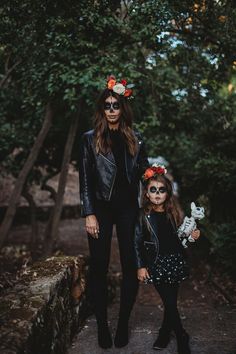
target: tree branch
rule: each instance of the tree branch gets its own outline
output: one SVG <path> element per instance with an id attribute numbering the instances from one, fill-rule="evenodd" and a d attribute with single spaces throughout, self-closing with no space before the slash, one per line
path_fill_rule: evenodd
<path id="1" fill-rule="evenodd" d="M 3 78 L 0 82 L 0 89 L 2 89 L 7 81 L 12 72 L 22 61 L 23 60 L 19 60 L 9 69 L 8 70 Z"/>

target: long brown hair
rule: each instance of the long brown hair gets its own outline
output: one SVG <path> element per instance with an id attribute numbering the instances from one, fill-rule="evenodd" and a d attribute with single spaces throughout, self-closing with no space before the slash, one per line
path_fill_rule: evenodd
<path id="1" fill-rule="evenodd" d="M 164 175 L 154 175 L 156 176 L 150 178 L 146 183 L 144 188 L 143 199 L 143 206 L 145 213 L 149 213 L 152 209 L 153 205 L 150 201 L 146 195 L 148 190 L 149 183 L 153 180 L 158 182 L 163 183 L 163 184 L 167 190 L 167 197 L 164 203 L 164 210 L 166 213 L 168 218 L 169 218 L 173 217 L 176 225 L 177 227 L 182 223 L 183 219 L 183 213 L 181 208 L 176 197 L 173 194 L 173 190 L 171 181 Z"/>
<path id="2" fill-rule="evenodd" d="M 101 152 L 105 154 L 111 150 L 111 141 L 108 132 L 108 125 L 105 114 L 104 109 L 104 103 L 106 99 L 112 95 L 120 103 L 121 111 L 121 115 L 120 119 L 119 128 L 122 134 L 127 147 L 130 154 L 134 156 L 137 150 L 137 140 L 133 131 L 132 126 L 133 118 L 133 114 L 130 106 L 128 103 L 126 98 L 108 89 L 104 89 L 100 95 L 97 102 L 97 107 L 94 118 L 95 132 L 95 145 L 97 153 Z"/>

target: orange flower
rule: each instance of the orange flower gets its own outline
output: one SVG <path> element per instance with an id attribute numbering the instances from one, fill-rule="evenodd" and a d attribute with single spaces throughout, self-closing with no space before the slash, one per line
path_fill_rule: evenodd
<path id="1" fill-rule="evenodd" d="M 116 80 L 112 79 L 110 79 L 107 84 L 108 89 L 112 90 L 115 84 L 116 84 Z"/>
<path id="2" fill-rule="evenodd" d="M 132 90 L 130 89 L 126 89 L 124 95 L 126 97 L 128 97 L 132 95 Z"/>
<path id="3" fill-rule="evenodd" d="M 148 179 L 154 176 L 154 172 L 152 168 L 148 168 L 145 172 L 144 175 L 144 179 Z"/>

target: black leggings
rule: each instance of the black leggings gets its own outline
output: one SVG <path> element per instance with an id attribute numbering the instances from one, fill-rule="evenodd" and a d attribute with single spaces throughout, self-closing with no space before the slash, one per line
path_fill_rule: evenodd
<path id="1" fill-rule="evenodd" d="M 164 315 L 162 324 L 162 328 L 163 328 L 167 331 L 175 330 L 174 331 L 177 336 L 182 333 L 183 329 L 182 325 L 177 306 L 177 300 L 178 294 L 179 284 L 164 284 L 160 285 L 154 284 L 154 285 L 160 296 L 163 302 L 164 308 Z"/>
<path id="2" fill-rule="evenodd" d="M 138 289 L 138 282 L 136 274 L 134 247 L 134 230 L 135 222 L 138 211 L 138 205 L 134 204 L 130 205 L 117 205 L 111 202 L 98 202 L 96 205 L 96 216 L 98 220 L 100 230 L 98 239 L 95 239 L 88 235 L 90 254 L 90 270 L 89 274 L 91 299 L 94 306 L 95 314 L 98 324 L 106 323 L 107 319 L 107 275 L 110 258 L 110 254 L 112 234 L 113 224 L 116 224 L 116 229 L 119 247 L 122 273 L 119 320 L 121 322 L 128 321 L 133 305 L 135 301 Z"/>

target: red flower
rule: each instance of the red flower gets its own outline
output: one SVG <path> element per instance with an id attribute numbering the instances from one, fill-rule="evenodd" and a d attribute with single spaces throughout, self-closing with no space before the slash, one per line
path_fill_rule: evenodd
<path id="1" fill-rule="evenodd" d="M 128 97 L 132 95 L 132 90 L 130 89 L 126 89 L 124 95 L 126 97 Z"/>
<path id="2" fill-rule="evenodd" d="M 124 79 L 123 79 L 119 82 L 124 86 L 128 85 L 127 84 L 127 81 Z"/>
<path id="3" fill-rule="evenodd" d="M 152 168 L 156 171 L 154 172 L 160 175 L 166 174 L 165 173 L 165 169 L 160 166 L 156 166 L 158 167 L 154 167 Z"/>

